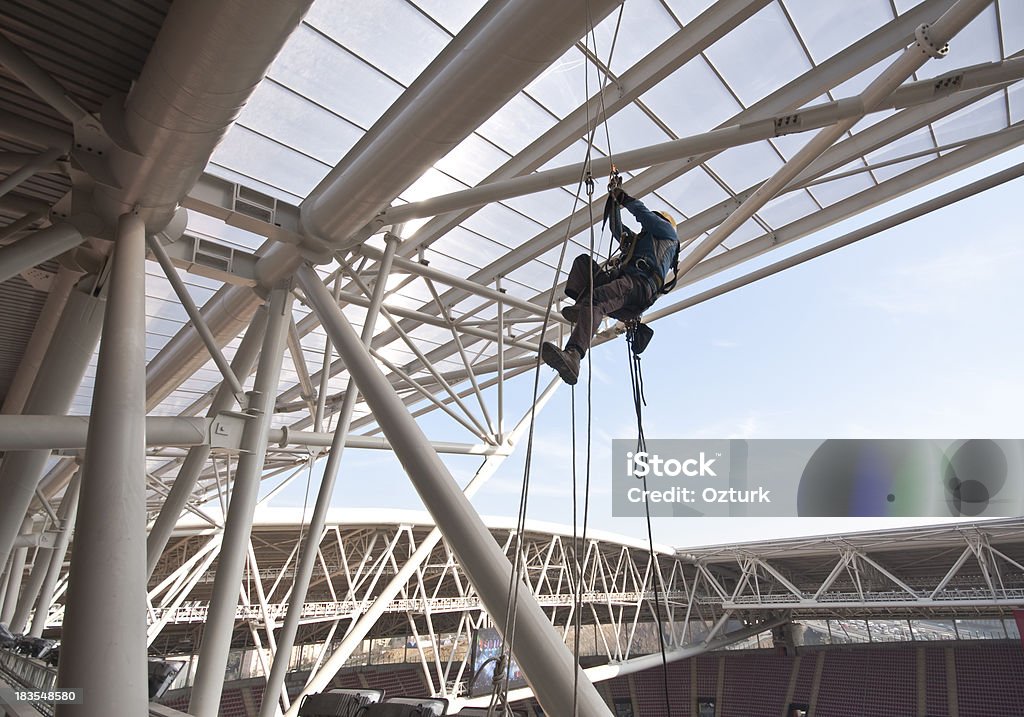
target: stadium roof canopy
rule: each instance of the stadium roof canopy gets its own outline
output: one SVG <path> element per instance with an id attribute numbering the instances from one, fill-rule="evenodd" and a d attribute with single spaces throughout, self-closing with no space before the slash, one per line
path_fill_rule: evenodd
<path id="1" fill-rule="evenodd" d="M 261 477 L 289 477 L 311 460 L 309 447 L 329 447 L 342 413 L 352 412 L 345 444 L 405 452 L 412 479 L 442 528 L 483 523 L 451 491 L 444 467 L 430 456 L 401 406 L 423 421 L 438 452 L 486 456 L 477 486 L 523 437 L 524 424 L 506 415 L 505 383 L 535 367 L 538 342 L 568 329 L 552 304 L 569 257 L 588 247 L 603 205 L 603 190 L 588 201 L 581 164 L 587 158 L 599 186 L 614 162 L 628 192 L 677 216 L 684 249 L 678 286 L 645 318 L 652 321 L 1019 176 L 1024 166 L 1011 167 L 899 212 L 894 199 L 1006 152 L 1024 142 L 1024 8 L 1008 0 L 880 0 L 841 4 L 798 0 L 553 0 L 440 1 L 119 0 L 73 3 L 15 0 L 0 7 L 0 396 L 0 451 L 0 565 L 52 522 L 65 521 L 81 485 L 81 510 L 71 575 L 83 632 L 64 644 L 68 676 L 88 681 L 97 705 L 134 682 L 116 668 L 94 675 L 93 644 L 143 601 L 143 516 L 150 522 L 149 568 L 153 569 L 184 511 L 222 531 L 231 566 L 218 571 L 219 601 L 198 713 L 206 712 L 242 576 L 250 512 Z M 219 522 L 207 508 L 231 492 L 241 518 Z M 735 275 L 787 253 L 799 239 L 809 248 L 753 274 Z M 847 219 L 848 234 L 825 243 L 821 230 Z M 141 649 L 141 626 L 123 639 Z M 607 238 L 597 232 L 596 254 L 607 253 Z M 83 472 L 74 458 L 89 443 Z M 455 517 L 436 498 L 462 506 Z M 367 355 L 350 326 L 363 329 Z M 53 593 L 41 573 L 35 589 Z M 126 588 L 110 600 L 111 580 Z"/>

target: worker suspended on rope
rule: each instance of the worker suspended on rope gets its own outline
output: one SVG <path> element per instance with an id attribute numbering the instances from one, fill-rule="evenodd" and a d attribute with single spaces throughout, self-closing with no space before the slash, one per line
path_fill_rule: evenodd
<path id="1" fill-rule="evenodd" d="M 573 385 L 578 381 L 580 362 L 590 347 L 593 335 L 606 315 L 637 326 L 637 320 L 659 295 L 670 290 L 675 282 L 665 283 L 678 260 L 679 246 L 675 220 L 666 212 L 649 210 L 641 201 L 623 192 L 618 174 L 612 174 L 605 214 L 612 236 L 619 242 L 619 252 L 603 267 L 597 264 L 589 254 L 581 254 L 574 261 L 565 286 L 565 294 L 577 303 L 561 309 L 562 316 L 575 325 L 564 350 L 549 342 L 542 344 L 541 356 L 546 364 L 557 371 L 565 383 Z M 642 226 L 639 235 L 621 224 L 620 207 L 625 207 Z"/>

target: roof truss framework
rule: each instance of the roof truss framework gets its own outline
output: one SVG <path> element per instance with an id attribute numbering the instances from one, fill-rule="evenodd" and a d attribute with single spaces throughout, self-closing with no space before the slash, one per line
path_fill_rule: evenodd
<path id="1" fill-rule="evenodd" d="M 109 1 L 76 17 L 55 17 L 56 38 L 118 18 L 127 54 L 115 62 L 98 47 L 119 45 L 97 37 L 73 46 L 38 33 L 39 6 L 28 0 L 6 10 L 0 89 L 11 110 L 0 115 L 0 244 L 6 297 L 25 302 L 25 322 L 5 325 L 14 360 L 5 377 L 7 411 L 30 413 L 23 405 L 73 283 L 85 275 L 95 294 L 107 291 L 111 208 L 142 204 L 147 223 L 168 221 L 178 200 L 193 211 L 185 235 L 180 222 L 153 227 L 156 260 L 165 245 L 168 261 L 145 264 L 147 407 L 151 416 L 194 417 L 211 405 L 214 424 L 251 382 L 252 369 L 229 367 L 265 290 L 311 256 L 349 321 L 361 327 L 383 280 L 382 319 L 368 330 L 371 355 L 402 403 L 435 434 L 434 448 L 495 457 L 509 452 L 505 383 L 533 368 L 539 339 L 567 328 L 547 311 L 563 244 L 577 252 L 597 211 L 574 203 L 574 187 L 537 184 L 543 170 L 580 161 L 589 120 L 607 121 L 608 137 L 595 141 L 597 154 L 614 156 L 687 137 L 690 157 L 652 149 L 649 166 L 628 176 L 627 190 L 682 217 L 680 236 L 694 248 L 729 222 L 740 225 L 690 271 L 652 321 L 749 282 L 721 282 L 717 274 L 1018 146 L 1021 142 L 1019 60 L 1024 41 L 1020 14 L 1006 1 L 955 4 L 976 13 L 944 62 L 931 61 L 891 98 L 895 107 L 860 120 L 741 224 L 736 213 L 807 140 L 786 131 L 842 121 L 850 103 L 808 107 L 855 96 L 911 41 L 919 24 L 936 22 L 954 0 L 926 0 L 908 9 L 896 4 L 822 26 L 823 12 L 797 0 L 721 0 L 690 18 L 672 2 L 630 0 L 621 12 L 603 3 L 596 19 L 610 15 L 591 36 L 570 38 L 560 59 L 538 68 L 519 67 L 507 101 L 455 108 L 466 138 L 448 141 L 447 157 L 425 141 L 408 143 L 406 175 L 374 154 L 383 172 L 359 154 L 401 128 L 426 126 L 425 109 L 443 95 L 429 84 L 458 72 L 468 57 L 500 56 L 501 26 L 512 27 L 513 11 L 494 0 L 477 17 L 394 0 L 390 20 L 421 40 L 389 59 L 365 42 L 375 20 L 358 32 L 333 22 L 329 0 L 316 3 L 279 52 L 267 50 L 269 72 L 195 184 L 168 186 L 167 175 L 137 167 L 92 119 L 108 96 L 129 90 L 164 19 L 166 4 Z M 276 393 L 263 478 L 281 491 L 317 457 L 301 441 L 326 443 L 352 385 L 304 291 L 297 291 Z M 846 592 L 865 610 L 888 610 L 901 599 L 923 609 L 948 597 L 942 584 L 923 603 L 919 585 L 855 550 L 836 559 L 832 584 L 805 585 L 769 560 L 737 557 L 731 584 L 711 569 L 673 571 L 667 581 L 688 579 L 685 612 L 703 609 L 696 584 L 729 606 L 707 617 L 723 630 L 725 610 L 771 611 L 814 606 L 845 576 L 889 579 L 891 590 Z M 216 505 L 227 507 L 237 473 L 238 438 L 215 444 L 191 467 L 184 447 L 156 444 L 147 448 L 145 509 L 151 520 L 169 504 L 165 524 L 185 512 L 222 531 Z M 1016 167 L 804 253 L 802 261 L 1020 175 Z M 77 466 L 70 456 L 49 464 L 31 508 L 49 521 Z M 390 449 L 374 411 L 360 398 L 354 404 L 348 444 Z M 321 200 L 345 184 L 352 193 L 376 186 L 357 222 Z M 89 413 L 98 359 L 82 354 L 83 382 L 67 404 L 72 414 Z M 389 229 L 401 239 L 391 270 L 378 280 L 389 208 L 414 224 Z M 458 193 L 442 215 L 427 221 L 423 200 L 473 187 L 489 199 L 481 209 Z M 159 600 L 182 593 L 217 548 L 211 545 L 201 559 L 179 574 Z M 1002 577 L 995 557 L 979 547 L 970 554 L 987 567 L 977 574 L 991 593 Z M 751 70 L 751 37 L 768 35 L 778 51 Z M 364 93 L 332 94 L 330 77 L 355 77 Z M 518 198 L 506 188 L 524 180 L 548 190 Z M 624 33 L 617 55 L 607 57 L 613 28 L 620 23 Z M 271 611 L 260 595 L 247 595 L 249 610 Z M 80 210 L 99 184 L 94 207 L 101 221 Z M 188 147 L 193 165 L 208 158 L 200 143 Z M 153 607 L 154 626 L 176 611 Z M 699 295 L 688 288 L 703 278 L 713 285 Z M 358 181 L 360 167 L 371 170 L 377 184 Z M 222 380 L 230 389 L 227 402 L 214 399 Z M 600 68 L 584 82 L 582 67 L 588 61 Z M 102 145 L 113 158 L 107 165 L 95 154 Z M 30 266 L 62 252 L 61 263 Z M 492 40 L 483 51 L 471 43 L 484 36 Z M 172 145 L 153 142 L 151 158 Z M 159 52 L 178 51 L 168 40 Z"/>

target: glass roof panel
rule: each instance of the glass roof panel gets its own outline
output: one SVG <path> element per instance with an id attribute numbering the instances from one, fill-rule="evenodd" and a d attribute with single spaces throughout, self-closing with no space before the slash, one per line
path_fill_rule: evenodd
<path id="1" fill-rule="evenodd" d="M 810 187 L 808 190 L 817 201 L 824 206 L 828 206 L 871 187 L 875 185 L 868 172 L 858 174 L 833 180 Z"/>
<path id="2" fill-rule="evenodd" d="M 594 140 L 595 146 L 604 153 L 608 152 L 608 141 L 610 137 L 612 151 L 619 152 L 639 148 L 667 141 L 669 137 L 656 123 L 634 104 L 631 104 L 607 119 L 606 127 L 598 125 Z"/>
<path id="3" fill-rule="evenodd" d="M 546 226 L 550 226 L 564 219 L 572 211 L 575 195 L 561 188 L 557 188 L 525 196 L 510 199 L 503 202 L 508 206 L 530 216 Z M 577 207 L 583 206 L 585 192 L 581 196 L 581 202 Z"/>
<path id="4" fill-rule="evenodd" d="M 213 154 L 211 161 L 296 195 L 304 197 L 327 175 L 332 166 L 301 154 L 239 125 L 232 128 Z"/>
<path id="5" fill-rule="evenodd" d="M 478 128 L 478 133 L 499 147 L 511 153 L 517 153 L 527 146 L 556 122 L 555 118 L 535 101 L 520 92 Z"/>
<path id="6" fill-rule="evenodd" d="M 611 69 L 616 74 L 621 74 L 625 70 L 632 66 L 679 29 L 678 25 L 673 17 L 658 0 L 631 0 L 623 4 L 622 17 L 611 63 Z M 612 40 L 619 17 L 619 10 L 615 9 L 594 29 L 597 40 L 596 54 L 602 62 L 607 63 Z"/>
<path id="7" fill-rule="evenodd" d="M 544 229 L 543 226 L 500 204 L 493 204 L 484 207 L 463 223 L 464 227 L 488 237 L 508 247 L 518 246 Z"/>
<path id="8" fill-rule="evenodd" d="M 1002 0 L 998 3 L 999 7 L 1002 35 L 1005 55 L 1010 56 L 1024 49 L 1024 3 L 1012 0 Z"/>
<path id="9" fill-rule="evenodd" d="M 782 155 L 786 161 L 791 158 L 812 139 L 819 130 L 811 130 L 806 132 L 794 133 L 773 138 L 770 142 Z"/>
<path id="10" fill-rule="evenodd" d="M 916 167 L 925 164 L 937 157 L 933 154 L 920 157 L 906 161 L 874 169 L 873 172 L 878 182 L 883 182 Z"/>
<path id="11" fill-rule="evenodd" d="M 347 121 L 273 82 L 261 82 L 238 118 L 238 124 L 253 130 L 332 166 L 363 136 L 363 131 Z"/>
<path id="12" fill-rule="evenodd" d="M 668 6 L 680 21 L 685 24 L 689 23 L 703 12 L 714 4 L 714 0 L 667 0 Z"/>
<path id="13" fill-rule="evenodd" d="M 897 59 L 899 53 L 894 53 L 832 88 L 832 94 L 835 100 L 858 95 L 889 66 Z"/>
<path id="14" fill-rule="evenodd" d="M 818 210 L 818 206 L 805 189 L 784 193 L 772 200 L 758 211 L 758 216 L 774 229 L 777 229 L 812 213 Z"/>
<path id="15" fill-rule="evenodd" d="M 402 86 L 311 27 L 304 24 L 297 28 L 271 66 L 267 76 L 365 128 L 369 128 L 403 91 Z M 346 78 L 346 82 L 338 82 L 336 78 Z M 358 93 L 351 92 L 353 87 L 358 87 Z"/>
<path id="16" fill-rule="evenodd" d="M 453 34 L 457 34 L 470 20 L 485 3 L 485 0 L 415 0 L 416 4 Z"/>
<path id="17" fill-rule="evenodd" d="M 796 37 L 792 27 L 777 3 L 772 2 L 733 31 L 708 48 L 706 54 L 745 105 L 749 106 L 808 70 L 810 64 Z M 752 48 L 770 48 L 770 51 L 752 51 Z"/>
<path id="18" fill-rule="evenodd" d="M 433 243 L 432 247 L 435 251 L 454 257 L 478 269 L 507 254 L 508 248 L 487 238 L 466 230 L 461 227 L 457 227 Z"/>
<path id="19" fill-rule="evenodd" d="M 1007 89 L 1008 100 L 1009 102 L 1011 122 L 1014 124 L 1024 120 L 1024 82 L 1018 82 Z"/>
<path id="20" fill-rule="evenodd" d="M 577 140 L 545 163 L 539 168 L 543 170 L 583 163 L 587 154 L 587 145 L 585 141 L 581 140 Z M 575 182 L 568 188 L 575 193 Z"/>
<path id="21" fill-rule="evenodd" d="M 742 109 L 739 104 L 702 57 L 697 57 L 684 65 L 667 78 L 644 94 L 641 99 L 652 110 L 679 136 L 689 136 L 710 130 L 734 115 Z"/>
<path id="22" fill-rule="evenodd" d="M 893 19 L 893 13 L 888 0 L 859 0 L 855 2 L 821 2 L 817 0 L 783 0 L 795 25 L 815 62 L 819 63 L 831 57 L 846 47 Z"/>
<path id="23" fill-rule="evenodd" d="M 436 168 L 472 186 L 477 184 L 496 169 L 508 161 L 511 155 L 499 149 L 476 133 L 471 135 L 437 163 Z"/>
<path id="24" fill-rule="evenodd" d="M 783 164 L 777 153 L 766 140 L 732 148 L 718 155 L 706 163 L 734 192 L 740 192 L 766 179 Z"/>
<path id="25" fill-rule="evenodd" d="M 938 144 L 944 145 L 996 131 L 1006 127 L 1007 121 L 1005 94 L 1000 91 L 932 124 Z"/>
<path id="26" fill-rule="evenodd" d="M 311 7 L 304 21 L 318 28 L 363 59 L 405 85 L 409 85 L 449 42 L 452 37 L 405 0 L 377 0 L 365 3 L 354 3 L 343 0 L 318 0 Z M 381 41 L 391 37 L 394 41 Z"/>
<path id="27" fill-rule="evenodd" d="M 690 217 L 713 205 L 728 199 L 730 195 L 700 166 L 661 187 L 657 192 Z"/>
<path id="28" fill-rule="evenodd" d="M 584 86 L 585 80 L 590 89 L 588 96 L 592 96 L 600 86 L 601 77 L 594 70 L 584 68 L 585 56 L 577 47 L 572 46 L 561 58 L 550 65 L 532 82 L 526 88 L 526 92 L 559 117 L 564 117 L 581 105 L 584 99 Z"/>
<path id="29" fill-rule="evenodd" d="M 995 6 L 990 4 L 970 23 L 949 42 L 949 52 L 946 57 L 939 59 L 929 59 L 918 73 L 918 78 L 928 78 L 946 73 L 954 69 L 1001 59 L 999 36 L 997 27 Z"/>
<path id="30" fill-rule="evenodd" d="M 882 161 L 896 158 L 920 151 L 931 149 L 935 147 L 931 132 L 928 127 L 923 127 L 865 156 L 869 164 L 874 164 Z"/>
<path id="31" fill-rule="evenodd" d="M 402 193 L 401 198 L 407 202 L 415 202 L 440 195 L 465 189 L 466 185 L 442 172 L 432 168 L 426 172 L 414 183 Z"/>

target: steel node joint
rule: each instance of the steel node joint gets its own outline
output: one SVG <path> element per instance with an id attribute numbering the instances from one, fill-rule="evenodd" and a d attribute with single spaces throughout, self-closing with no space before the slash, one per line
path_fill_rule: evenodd
<path id="1" fill-rule="evenodd" d="M 948 42 L 939 47 L 934 43 L 929 33 L 930 25 L 926 23 L 918 26 L 915 30 L 916 45 L 923 53 L 934 59 L 941 59 L 947 56 L 949 49 Z"/>

